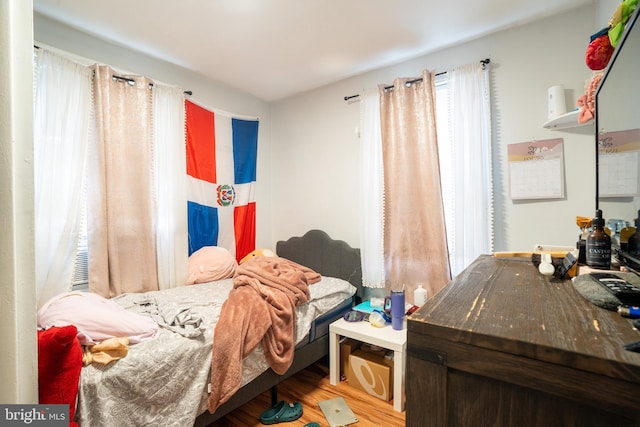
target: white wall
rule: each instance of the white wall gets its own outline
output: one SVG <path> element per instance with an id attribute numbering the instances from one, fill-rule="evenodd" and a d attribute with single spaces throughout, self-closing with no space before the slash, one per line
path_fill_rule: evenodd
<path id="1" fill-rule="evenodd" d="M 578 234 L 575 216 L 593 216 L 595 207 L 595 141 L 593 126 L 562 132 L 542 129 L 542 124 L 547 121 L 547 88 L 557 84 L 565 85 L 568 110 L 575 108 L 575 101 L 583 92 L 592 72 L 585 66 L 584 57 L 589 37 L 597 28 L 595 7 L 582 7 L 563 14 L 510 29 L 393 66 L 354 77 L 341 82 L 277 102 L 272 104 L 272 155 L 274 167 L 272 173 L 273 236 L 276 240 L 301 233 L 310 228 L 321 228 L 355 246 L 359 246 L 360 191 L 358 158 L 359 154 L 359 141 L 355 131 L 359 121 L 359 103 L 346 103 L 342 97 L 375 88 L 381 83 L 390 84 L 397 77 L 418 76 L 423 69 L 445 71 L 455 66 L 491 58 L 492 100 L 494 127 L 493 144 L 494 154 L 496 250 L 531 250 L 534 244 L 575 245 Z M 507 144 L 564 137 L 566 198 L 562 200 L 514 202 L 508 198 Z"/>
<path id="2" fill-rule="evenodd" d="M 0 231 L 0 343 L 0 376 L 2 383 L 0 390 L 0 404 L 25 404 L 38 402 L 37 373 L 36 308 L 34 277 L 33 138 L 32 40 L 32 28 L 31 1 L 17 0 L 0 1 L 0 53 L 3 59 L 0 63 Z"/>
<path id="3" fill-rule="evenodd" d="M 596 30 L 607 27 L 609 21 L 617 7 L 622 3 L 618 0 L 596 0 L 596 20 L 597 26 Z"/>
<path id="4" fill-rule="evenodd" d="M 34 33 L 36 43 L 73 55 L 108 65 L 117 70 L 147 76 L 159 82 L 180 87 L 193 92 L 189 99 L 207 108 L 219 110 L 241 115 L 260 117 L 259 130 L 256 198 L 257 214 L 257 247 L 271 247 L 272 237 L 271 232 L 270 189 L 270 128 L 269 105 L 265 102 L 242 91 L 208 79 L 191 71 L 131 50 L 124 46 L 111 44 L 77 31 L 38 14 L 34 14 Z"/>

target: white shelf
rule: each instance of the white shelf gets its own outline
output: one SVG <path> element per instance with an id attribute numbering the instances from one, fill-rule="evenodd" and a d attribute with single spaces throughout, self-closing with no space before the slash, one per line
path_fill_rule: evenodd
<path id="1" fill-rule="evenodd" d="M 558 117 L 550 120 L 544 123 L 543 127 L 547 129 L 554 130 L 559 130 L 573 128 L 583 126 L 592 125 L 593 119 L 585 123 L 578 123 L 579 110 L 574 110 Z"/>

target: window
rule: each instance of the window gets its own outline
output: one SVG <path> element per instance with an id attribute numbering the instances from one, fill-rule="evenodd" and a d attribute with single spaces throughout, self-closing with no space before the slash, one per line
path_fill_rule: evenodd
<path id="1" fill-rule="evenodd" d="M 453 266 L 455 230 L 454 205 L 455 199 L 453 154 L 450 133 L 449 97 L 446 72 L 436 76 L 435 80 L 436 100 L 436 123 L 438 139 L 438 150 L 440 165 L 441 187 L 449 253 L 450 264 Z"/>
<path id="2" fill-rule="evenodd" d="M 83 205 L 81 217 L 81 222 L 76 256 L 72 281 L 72 290 L 76 291 L 79 290 L 88 290 L 89 277 L 88 270 L 88 254 L 87 231 L 87 220 L 86 197 L 86 192 L 83 195 Z"/>

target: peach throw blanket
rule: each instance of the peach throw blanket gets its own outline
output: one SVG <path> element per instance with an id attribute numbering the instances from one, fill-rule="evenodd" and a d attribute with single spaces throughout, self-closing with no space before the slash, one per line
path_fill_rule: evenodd
<path id="1" fill-rule="evenodd" d="M 318 282 L 321 277 L 315 271 L 289 260 L 277 257 L 255 257 L 238 266 L 234 280 L 234 286 L 221 309 L 220 317 L 215 328 L 212 357 L 211 390 L 208 400 L 208 409 L 212 413 L 225 402 L 240 388 L 242 377 L 242 361 L 261 341 L 268 364 L 278 374 L 284 374 L 292 363 L 295 346 L 295 307 L 310 300 L 308 285 Z"/>

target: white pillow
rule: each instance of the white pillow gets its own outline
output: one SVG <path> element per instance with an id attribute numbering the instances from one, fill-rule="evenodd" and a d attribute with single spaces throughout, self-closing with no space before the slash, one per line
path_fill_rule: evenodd
<path id="1" fill-rule="evenodd" d="M 186 284 L 189 285 L 197 283 L 202 283 L 231 278 L 235 273 L 238 264 L 235 258 L 229 251 L 222 247 L 214 246 L 206 246 L 194 252 L 189 258 L 188 263 L 188 276 Z"/>
<path id="2" fill-rule="evenodd" d="M 70 292 L 55 296 L 44 304 L 38 312 L 38 328 L 47 329 L 54 326 L 61 327 L 69 325 L 75 325 L 78 331 L 78 339 L 82 345 L 92 345 L 100 342 L 108 338 L 123 337 L 128 337 L 132 345 L 146 339 L 155 338 L 159 333 L 159 327 L 156 321 L 150 317 L 138 314 L 127 310 L 115 302 L 92 292 Z"/>

